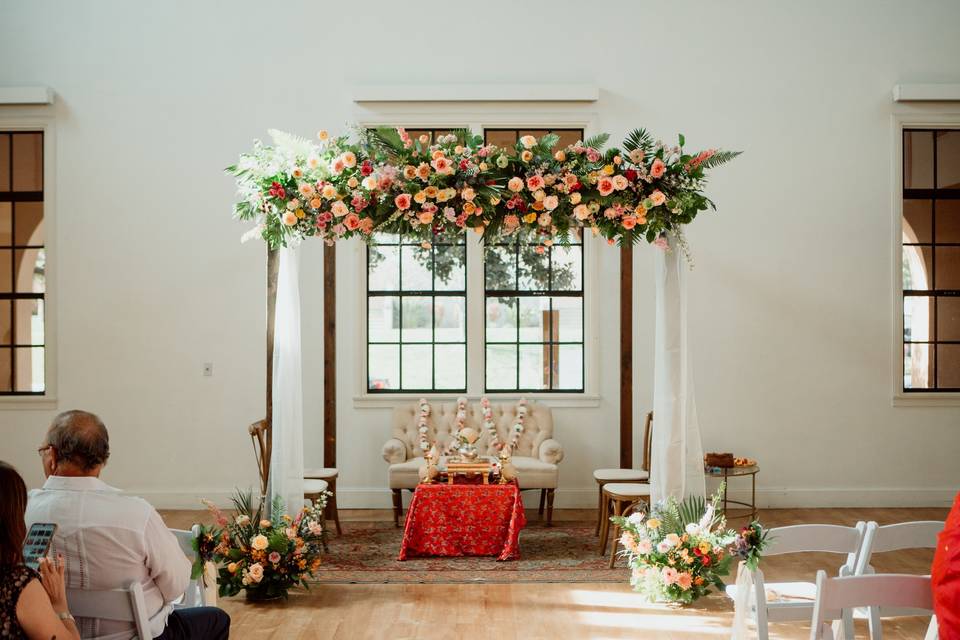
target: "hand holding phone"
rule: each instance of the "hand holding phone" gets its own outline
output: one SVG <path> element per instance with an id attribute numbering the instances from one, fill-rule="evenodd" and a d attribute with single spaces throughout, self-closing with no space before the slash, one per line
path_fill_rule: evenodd
<path id="1" fill-rule="evenodd" d="M 34 523 L 31 527 L 24 542 L 23 549 L 24 564 L 34 570 L 39 570 L 40 559 L 46 556 L 51 545 L 53 537 L 57 529 L 57 525 L 53 523 Z"/>

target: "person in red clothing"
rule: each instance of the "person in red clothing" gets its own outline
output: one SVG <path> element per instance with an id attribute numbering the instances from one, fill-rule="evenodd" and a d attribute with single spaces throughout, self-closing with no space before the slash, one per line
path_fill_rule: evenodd
<path id="1" fill-rule="evenodd" d="M 944 530 L 939 534 L 938 543 L 934 558 L 931 574 L 934 607 L 939 627 L 939 640 L 960 640 L 960 493 L 958 493 L 951 511 L 947 519 Z"/>

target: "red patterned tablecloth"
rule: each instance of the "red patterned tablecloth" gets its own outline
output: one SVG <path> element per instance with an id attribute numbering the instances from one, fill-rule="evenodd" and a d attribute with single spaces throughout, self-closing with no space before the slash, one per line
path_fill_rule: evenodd
<path id="1" fill-rule="evenodd" d="M 520 491 L 516 483 L 483 485 L 479 484 L 438 484 L 418 485 L 411 502 L 405 525 L 399 560 L 417 556 L 497 556 L 499 561 L 519 559 L 519 535 L 526 522 Z"/>

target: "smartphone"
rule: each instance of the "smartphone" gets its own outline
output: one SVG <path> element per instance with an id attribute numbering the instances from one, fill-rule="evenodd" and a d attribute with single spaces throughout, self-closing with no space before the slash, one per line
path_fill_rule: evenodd
<path id="1" fill-rule="evenodd" d="M 40 559 L 46 555 L 51 545 L 55 533 L 57 529 L 57 525 L 53 523 L 34 523 L 27 534 L 23 547 L 24 564 L 29 567 L 35 570 L 39 569 Z"/>

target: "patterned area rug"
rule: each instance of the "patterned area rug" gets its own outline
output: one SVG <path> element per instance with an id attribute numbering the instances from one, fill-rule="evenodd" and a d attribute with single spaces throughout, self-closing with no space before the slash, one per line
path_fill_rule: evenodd
<path id="1" fill-rule="evenodd" d="M 313 583 L 491 583 L 566 582 L 627 582 L 629 578 L 622 559 L 614 570 L 608 568 L 609 557 L 598 556 L 598 538 L 594 536 L 595 522 L 556 522 L 553 527 L 548 528 L 534 518 L 520 534 L 521 560 L 501 562 L 492 557 L 448 558 L 418 558 L 402 561 L 397 560 L 403 529 L 395 528 L 392 522 L 343 522 L 343 536 L 330 535 L 329 551 Z"/>

